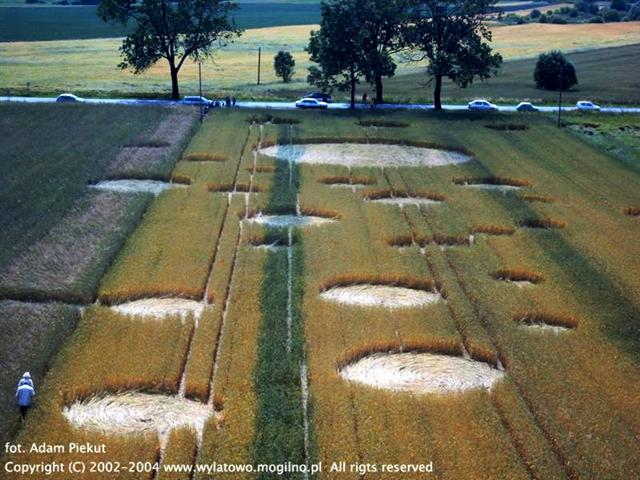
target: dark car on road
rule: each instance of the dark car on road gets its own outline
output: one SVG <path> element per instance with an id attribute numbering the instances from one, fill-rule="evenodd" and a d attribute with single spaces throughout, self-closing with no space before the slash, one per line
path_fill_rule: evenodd
<path id="1" fill-rule="evenodd" d="M 327 103 L 331 103 L 333 100 L 332 96 L 326 93 L 322 92 L 313 92 L 309 94 L 304 96 L 303 98 L 310 98 L 315 99 L 319 101 Z"/>
<path id="2" fill-rule="evenodd" d="M 530 102 L 522 102 L 517 105 L 516 110 L 516 111 L 521 112 L 539 112 L 539 109 Z"/>

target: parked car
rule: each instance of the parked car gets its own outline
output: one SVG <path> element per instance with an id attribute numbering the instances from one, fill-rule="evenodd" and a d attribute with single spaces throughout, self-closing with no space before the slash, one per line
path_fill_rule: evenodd
<path id="1" fill-rule="evenodd" d="M 295 103 L 295 107 L 303 109 L 328 109 L 328 103 L 312 98 L 303 98 Z"/>
<path id="2" fill-rule="evenodd" d="M 322 102 L 328 103 L 332 103 L 333 99 L 332 96 L 326 93 L 322 92 L 313 92 L 302 98 L 310 98 L 318 100 Z"/>
<path id="3" fill-rule="evenodd" d="M 186 105 L 201 106 L 201 105 L 209 108 L 213 107 L 215 102 L 203 96 L 184 96 L 182 103 Z"/>
<path id="4" fill-rule="evenodd" d="M 475 100 L 468 103 L 468 110 L 485 111 L 497 111 L 500 109 L 496 105 L 486 100 Z"/>
<path id="5" fill-rule="evenodd" d="M 56 98 L 56 102 L 65 103 L 78 102 L 82 102 L 83 100 L 79 97 L 73 94 L 69 93 L 65 93 L 60 95 Z"/>
<path id="6" fill-rule="evenodd" d="M 521 112 L 538 112 L 540 111 L 538 107 L 534 106 L 531 102 L 521 102 L 516 106 L 516 111 Z"/>
<path id="7" fill-rule="evenodd" d="M 601 110 L 600 106 L 597 105 L 589 101 L 578 101 L 576 104 L 576 108 L 580 111 L 599 111 Z"/>

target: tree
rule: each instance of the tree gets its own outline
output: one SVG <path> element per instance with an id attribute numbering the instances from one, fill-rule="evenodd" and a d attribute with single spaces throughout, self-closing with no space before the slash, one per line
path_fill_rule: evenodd
<path id="1" fill-rule="evenodd" d="M 485 17 L 496 0 L 415 0 L 412 8 L 410 26 L 407 30 L 407 41 L 419 54 L 416 60 L 428 60 L 426 72 L 434 86 L 434 105 L 436 110 L 442 110 L 441 95 L 443 78 L 448 78 L 463 89 L 473 82 L 474 78 L 485 80 L 496 73 L 502 62 L 501 55 L 493 52 L 487 42 L 491 42 L 491 33 L 486 24 Z"/>
<path id="2" fill-rule="evenodd" d="M 612 0 L 610 4 L 610 8 L 614 10 L 625 12 L 629 9 L 629 4 L 628 6 L 626 0 Z"/>
<path id="3" fill-rule="evenodd" d="M 240 35 L 242 30 L 238 29 L 228 17 L 228 13 L 235 8 L 235 4 L 222 0 L 141 0 L 137 3 L 130 0 L 101 0 L 97 13 L 102 20 L 125 25 L 130 21 L 135 22 L 135 28 L 124 40 L 120 49 L 123 60 L 118 66 L 123 69 L 131 68 L 135 74 L 144 72 L 162 58 L 166 59 L 169 65 L 172 87 L 172 99 L 179 99 L 178 73 L 187 59 L 198 61 L 212 56 L 214 44 L 223 45 L 228 41 Z"/>
<path id="4" fill-rule="evenodd" d="M 320 30 L 311 32 L 309 43 L 306 50 L 310 55 L 310 60 L 318 64 L 309 68 L 308 82 L 323 89 L 331 90 L 335 88 L 342 90 L 350 89 L 350 97 L 351 109 L 355 108 L 355 92 L 356 86 L 365 69 L 365 61 L 359 48 L 359 36 L 363 33 L 359 30 L 356 18 L 357 10 L 355 0 L 338 0 L 327 2 L 322 2 Z"/>
<path id="5" fill-rule="evenodd" d="M 277 76 L 281 77 L 284 83 L 289 83 L 294 72 L 295 61 L 291 53 L 284 51 L 279 51 L 274 58 L 274 69 Z"/>
<path id="6" fill-rule="evenodd" d="M 376 103 L 383 103 L 383 77 L 390 77 L 395 74 L 396 64 L 392 56 L 404 48 L 402 33 L 407 27 L 408 21 L 408 0 L 356 0 L 354 5 L 356 13 L 355 21 L 358 25 L 360 34 L 356 39 L 363 58 L 363 69 L 366 81 L 375 86 L 376 98 Z"/>
<path id="7" fill-rule="evenodd" d="M 630 8 L 628 15 L 625 17 L 625 21 L 635 21 L 640 20 L 640 3 L 638 3 Z"/>
<path id="8" fill-rule="evenodd" d="M 608 8 L 604 8 L 600 10 L 600 14 L 603 19 L 605 23 L 618 22 L 621 20 L 621 16 L 619 11 Z"/>
<path id="9" fill-rule="evenodd" d="M 578 83 L 575 68 L 572 63 L 568 61 L 564 55 L 559 51 L 554 50 L 540 55 L 536 64 L 534 72 L 534 78 L 537 88 L 558 91 L 561 87 L 564 92 Z"/>

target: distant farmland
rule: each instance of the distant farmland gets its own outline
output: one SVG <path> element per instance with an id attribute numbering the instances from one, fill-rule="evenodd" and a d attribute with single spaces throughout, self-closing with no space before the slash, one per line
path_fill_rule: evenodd
<path id="1" fill-rule="evenodd" d="M 638 67 L 638 47 L 606 48 L 640 43 L 640 22 L 628 22 L 616 24 L 590 25 L 529 25 L 493 28 L 494 46 L 507 61 L 496 78 L 482 84 L 478 83 L 467 89 L 445 88 L 444 95 L 450 98 L 464 98 L 481 94 L 497 98 L 529 98 L 555 102 L 555 93 L 536 90 L 532 78 L 533 58 L 541 52 L 554 48 L 568 52 L 579 50 L 570 57 L 577 63 L 579 82 L 576 94 L 600 101 L 623 103 L 638 102 L 638 85 L 634 75 Z M 166 95 L 170 90 L 166 62 L 159 62 L 147 72 L 140 76 L 118 69 L 120 39 L 94 39 L 47 42 L 0 43 L 0 55 L 3 59 L 1 88 L 14 94 L 55 94 L 67 89 L 86 96 L 115 96 Z M 215 63 L 205 62 L 203 70 L 203 88 L 208 95 L 233 94 L 242 98 L 293 98 L 309 88 L 306 82 L 308 55 L 304 51 L 312 25 L 249 29 L 238 41 L 215 53 Z M 386 82 L 389 99 L 423 101 L 432 99 L 430 89 L 423 86 L 426 79 L 419 64 L 400 63 L 397 75 Z M 272 65 L 273 56 L 280 49 L 291 51 L 297 61 L 292 83 L 285 85 L 276 79 Z M 186 63 L 180 74 L 182 94 L 197 90 L 198 70 L 196 64 Z M 255 86 L 258 47 L 262 48 L 262 85 Z M 365 84 L 359 87 L 360 93 L 372 88 Z"/>
<path id="2" fill-rule="evenodd" d="M 0 7 L 0 42 L 67 40 L 122 37 L 127 33 L 128 28 L 104 22 L 96 16 L 96 6 L 53 6 L 49 7 L 39 6 L 37 7 Z M 238 25 L 243 28 L 259 28 L 277 26 L 310 24 L 319 22 L 320 16 L 319 4 L 281 3 L 243 3 L 238 5 L 238 10 L 234 12 L 233 16 Z"/>

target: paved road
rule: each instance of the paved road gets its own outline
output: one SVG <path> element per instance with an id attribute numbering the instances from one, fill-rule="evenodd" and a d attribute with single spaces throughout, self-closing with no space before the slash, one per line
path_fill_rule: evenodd
<path id="1" fill-rule="evenodd" d="M 83 103 L 91 104 L 138 105 L 180 105 L 181 102 L 166 100 L 122 99 L 83 99 Z M 245 108 L 261 108 L 287 110 L 295 109 L 294 102 L 246 101 L 239 101 L 236 107 Z M 27 103 L 55 103 L 55 97 L 34 97 L 0 96 L 0 102 Z M 433 110 L 433 104 L 384 104 L 376 106 L 376 109 Z M 604 106 L 600 111 L 610 113 L 640 113 L 640 107 L 626 107 Z M 447 110 L 467 110 L 467 104 L 444 104 L 443 107 Z M 349 109 L 349 103 L 333 103 L 329 105 L 329 109 Z M 501 112 L 516 112 L 514 105 L 498 105 Z M 540 106 L 539 109 L 544 112 L 557 112 L 557 106 Z M 576 106 L 563 106 L 561 111 L 576 111 Z M 356 109 L 370 109 L 367 105 L 356 104 Z"/>

